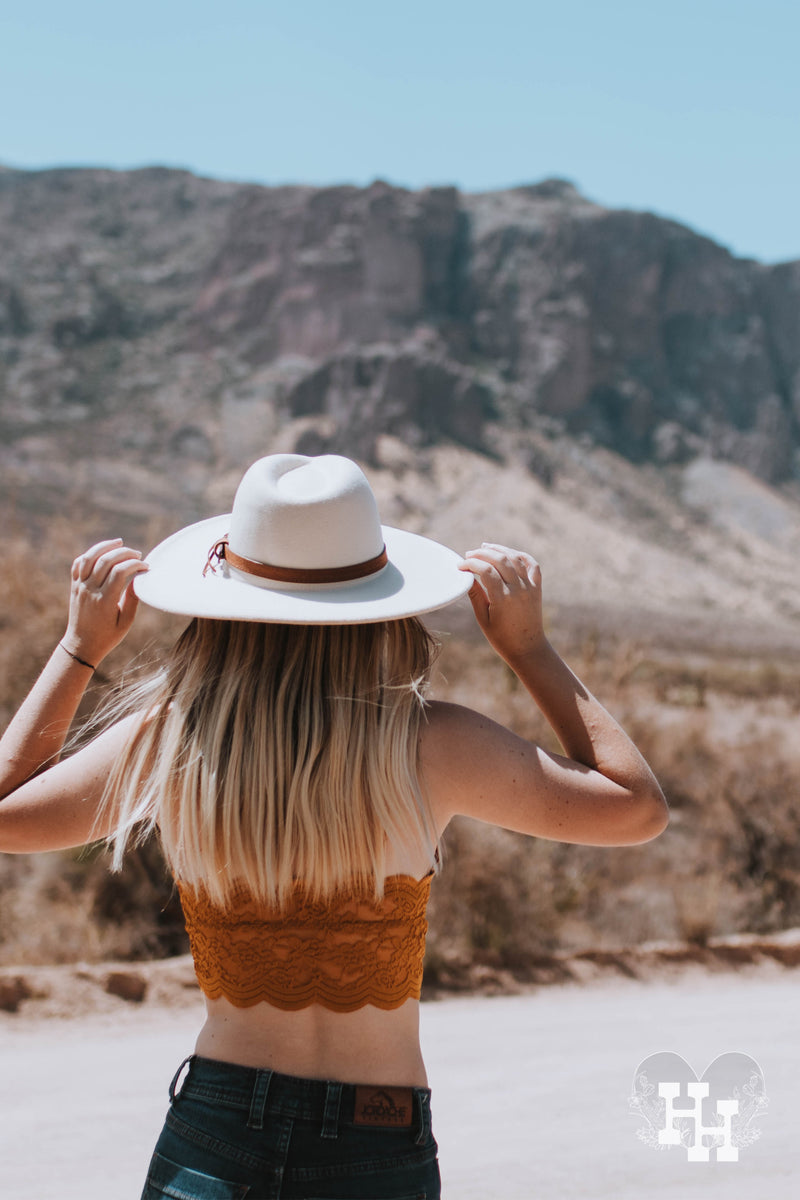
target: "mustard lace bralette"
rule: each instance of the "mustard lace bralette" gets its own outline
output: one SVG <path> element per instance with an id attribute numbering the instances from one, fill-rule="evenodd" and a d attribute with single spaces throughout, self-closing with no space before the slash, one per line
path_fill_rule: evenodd
<path id="1" fill-rule="evenodd" d="M 283 1010 L 296 1010 L 315 1003 L 337 1012 L 349 1012 L 369 1004 L 388 1010 L 420 996 L 427 927 L 426 911 L 433 872 L 420 881 L 406 874 L 386 877 L 384 897 L 380 902 L 362 892 L 338 891 L 333 899 L 311 902 L 298 882 L 291 903 L 279 910 L 256 900 L 245 891 L 238 891 L 230 904 L 223 908 L 211 903 L 203 891 L 177 883 L 200 989 L 210 998 L 224 997 L 238 1007 L 249 1007 L 263 1000 Z"/>

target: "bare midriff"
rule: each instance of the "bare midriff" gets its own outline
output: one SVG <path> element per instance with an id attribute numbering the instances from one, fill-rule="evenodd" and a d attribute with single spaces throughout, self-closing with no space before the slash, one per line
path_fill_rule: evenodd
<path id="1" fill-rule="evenodd" d="M 387 1011 L 368 1004 L 350 1013 L 333 1012 L 316 1003 L 295 1011 L 285 1011 L 263 1001 L 247 1008 L 238 1008 L 223 998 L 206 1000 L 208 1016 L 196 1043 L 196 1053 L 204 1057 L 304 1077 L 340 1080 L 344 1082 L 427 1087 L 427 1078 L 419 1044 L 419 1001 L 410 998 L 399 1007 Z"/>

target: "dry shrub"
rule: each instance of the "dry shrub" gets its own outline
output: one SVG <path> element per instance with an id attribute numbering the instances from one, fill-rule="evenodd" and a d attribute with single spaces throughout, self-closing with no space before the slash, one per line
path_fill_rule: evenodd
<path id="1" fill-rule="evenodd" d="M 769 739 L 763 739 L 740 748 L 733 760 L 729 761 L 723 787 L 731 815 L 731 834 L 728 844 L 729 862 L 745 903 L 741 924 L 755 932 L 767 932 L 800 924 L 800 863 L 797 856 L 800 843 L 800 806 L 797 799 L 798 764 L 787 762 Z"/>
<path id="2" fill-rule="evenodd" d="M 187 945 L 158 846 L 154 843 L 131 855 L 121 876 L 109 876 L 104 856 L 92 850 L 16 857 L 0 855 L 0 964 L 93 961 L 109 958 L 143 958 L 183 952 Z M 0 721 L 4 727 L 19 706 L 66 628 L 72 558 L 104 534 L 93 530 L 81 531 L 81 521 L 65 517 L 53 519 L 35 538 L 10 521 L 4 539 L 4 568 L 0 576 Z M 165 617 L 142 606 L 132 633 L 98 670 L 79 710 L 79 726 L 101 703 L 134 661 L 148 662 L 158 657 L 173 640 L 184 621 Z"/>
<path id="3" fill-rule="evenodd" d="M 797 856 L 800 843 L 800 806 L 797 802 L 798 763 L 771 732 L 733 746 L 718 743 L 709 734 L 704 720 L 660 731 L 652 728 L 636 730 L 637 740 L 659 778 L 672 808 L 671 828 L 655 845 L 669 850 L 668 871 L 663 873 L 663 885 L 672 889 L 679 933 L 688 940 L 702 941 L 713 935 L 740 931 L 767 932 L 800 924 L 800 873 Z"/>
<path id="4" fill-rule="evenodd" d="M 45 660 L 65 629 L 69 587 L 66 563 L 62 572 L 54 571 L 50 544 L 33 551 L 29 542 L 20 535 L 11 534 L 4 538 L 3 569 L 0 573 L 0 678 L 2 685 L 0 696 L 0 716 L 4 725 L 8 722 L 36 678 Z"/>
<path id="5" fill-rule="evenodd" d="M 499 967 L 517 967 L 532 956 L 550 951 L 557 942 L 557 901 L 567 911 L 573 901 L 565 872 L 558 900 L 553 894 L 553 853 L 564 849 L 459 817 L 452 823 L 443 840 L 444 874 L 437 879 L 432 890 L 427 968 L 434 970 L 436 962 L 473 961 Z"/>
<path id="6" fill-rule="evenodd" d="M 3 570 L 0 574 L 0 722 L 5 726 L 19 706 L 66 629 L 70 586 L 70 570 L 73 559 L 94 541 L 105 535 L 89 530 L 81 533 L 79 521 L 64 516 L 50 521 L 45 529 L 33 537 L 11 519 L 4 535 Z M 129 663 L 141 657 L 155 657 L 173 641 L 184 621 L 170 618 L 141 606 L 133 629 L 123 645 L 111 654 L 96 674 L 79 713 L 81 718 L 93 710 Z"/>
<path id="7" fill-rule="evenodd" d="M 79 851 L 0 859 L 0 965 L 138 960 L 186 953 L 188 948 L 179 901 L 156 841 L 151 841 L 130 854 L 121 873 L 109 873 L 106 852 L 97 846 Z"/>
<path id="8" fill-rule="evenodd" d="M 569 660 L 622 721 L 651 764 L 669 800 L 673 820 L 664 835 L 645 846 L 614 849 L 562 846 L 501 833 L 476 823 L 456 823 L 447 837 L 449 871 L 436 883 L 431 911 L 431 960 L 434 973 L 465 957 L 518 969 L 541 952 L 679 939 L 702 945 L 713 936 L 743 931 L 767 932 L 800 924 L 800 808 L 796 801 L 800 754 L 770 730 L 732 746 L 717 737 L 707 703 L 725 683 L 727 701 L 764 701 L 764 688 L 780 675 L 779 695 L 788 697 L 792 663 L 718 661 L 712 654 L 705 663 L 697 654 L 681 668 L 673 646 L 663 670 L 653 652 L 623 638 L 611 641 L 600 656 L 598 638 L 585 636 L 573 644 Z M 552 735 L 515 678 L 481 644 L 445 643 L 438 693 L 479 708 L 520 733 L 555 749 Z"/>
<path id="9" fill-rule="evenodd" d="M 668 893 L 659 884 L 665 874 L 656 845 L 618 848 L 578 846 L 527 837 L 458 817 L 450 826 L 444 837 L 445 870 L 432 889 L 427 967 L 432 983 L 450 973 L 457 964 L 478 963 L 511 970 L 521 978 L 546 955 L 590 947 L 607 948 L 675 936 L 674 910 Z"/>

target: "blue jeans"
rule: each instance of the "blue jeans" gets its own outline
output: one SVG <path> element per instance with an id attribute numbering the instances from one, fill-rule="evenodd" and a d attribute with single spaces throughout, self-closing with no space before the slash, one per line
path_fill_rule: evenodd
<path id="1" fill-rule="evenodd" d="M 299 1078 L 192 1056 L 179 1069 L 170 1087 L 170 1107 L 152 1159 L 141 1200 L 242 1200 L 436 1200 L 440 1198 L 440 1182 L 436 1144 L 431 1128 L 429 1089 L 382 1087 Z M 188 1071 L 180 1088 L 176 1084 L 188 1062 Z"/>

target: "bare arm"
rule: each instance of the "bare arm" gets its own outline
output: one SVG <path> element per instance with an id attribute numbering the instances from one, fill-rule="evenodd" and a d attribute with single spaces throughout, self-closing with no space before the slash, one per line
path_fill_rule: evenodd
<path id="1" fill-rule="evenodd" d="M 98 815 L 107 780 L 115 762 L 128 743 L 139 716 L 135 715 L 121 721 L 94 739 L 88 746 L 23 783 L 0 803 L 0 853 L 27 853 L 65 849 L 84 845 L 89 841 L 107 836 L 114 825 L 113 809 L 103 813 L 102 823 L 98 825 Z"/>
<path id="2" fill-rule="evenodd" d="M 488 545 L 469 553 L 464 567 L 477 576 L 470 595 L 477 621 L 493 648 L 513 669 L 558 736 L 567 755 L 552 755 L 485 717 L 454 705 L 432 705 L 429 734 L 423 739 L 423 767 L 443 807 L 444 821 L 457 812 L 538 836 L 588 844 L 627 844 L 649 840 L 664 829 L 668 817 L 664 796 L 646 762 L 618 724 L 569 669 L 546 639 L 542 622 L 540 569 L 530 556 L 504 547 Z"/>
<path id="3" fill-rule="evenodd" d="M 42 837 L 47 841 L 47 828 L 52 826 L 53 811 L 47 809 L 57 792 L 64 805 L 72 788 L 76 795 L 84 790 L 79 771 L 86 770 L 85 794 L 95 795 L 99 759 L 83 752 L 66 764 L 57 763 L 72 720 L 95 667 L 124 638 L 134 619 L 137 603 L 130 584 L 135 575 L 146 569 L 139 552 L 128 549 L 117 539 L 94 546 L 73 563 L 68 627 L 62 639 L 0 741 L 0 819 L 9 823 L 13 815 L 18 830 L 24 812 L 33 823 L 42 814 Z M 0 850 L 5 849 L 0 832 Z M 49 848 L 38 844 L 33 849 Z"/>

